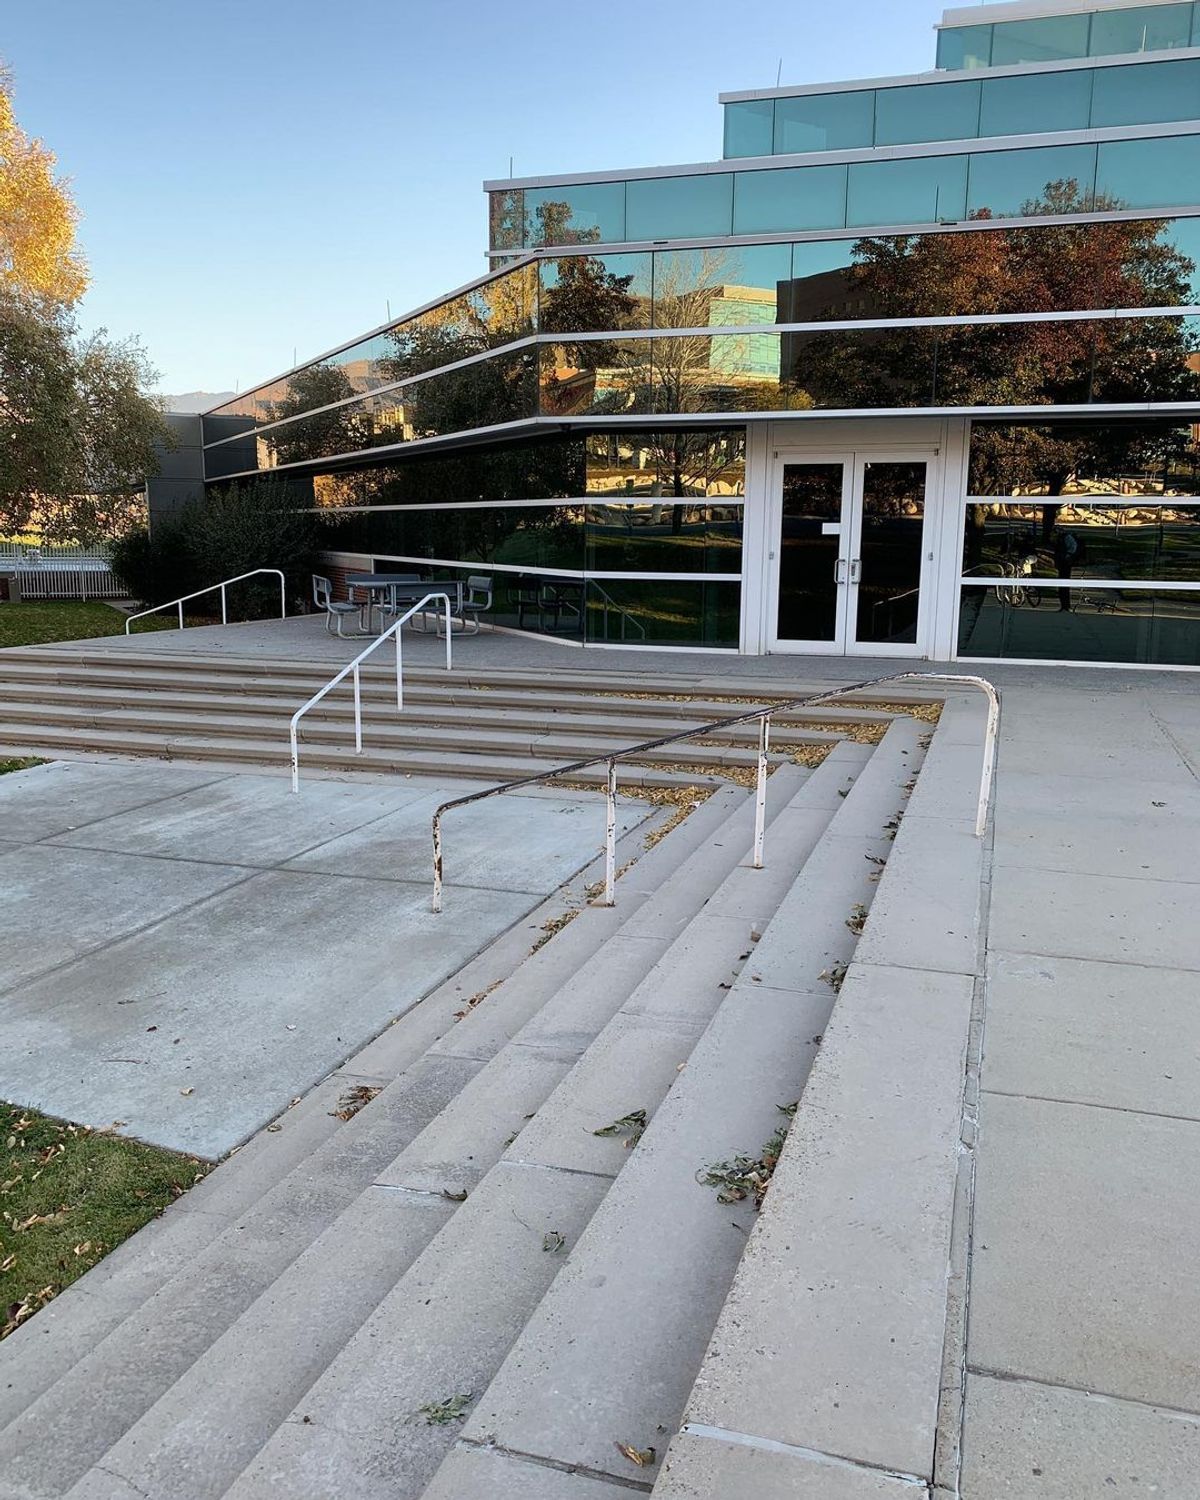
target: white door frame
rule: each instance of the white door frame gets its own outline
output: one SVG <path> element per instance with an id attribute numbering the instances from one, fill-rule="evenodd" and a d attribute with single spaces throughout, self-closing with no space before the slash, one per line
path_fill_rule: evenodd
<path id="1" fill-rule="evenodd" d="M 782 446 L 772 450 L 766 511 L 767 567 L 764 581 L 767 610 L 767 649 L 771 653 L 916 657 L 929 657 L 934 634 L 934 561 L 941 482 L 940 445 L 924 443 L 846 442 L 844 446 Z M 856 641 L 854 625 L 857 618 L 858 578 L 865 467 L 871 462 L 925 462 L 926 473 L 916 641 L 901 643 Z M 843 467 L 842 507 L 838 529 L 837 575 L 838 585 L 834 639 L 810 641 L 779 639 L 776 624 L 779 580 L 783 469 L 786 464 L 819 464 L 840 463 Z"/>

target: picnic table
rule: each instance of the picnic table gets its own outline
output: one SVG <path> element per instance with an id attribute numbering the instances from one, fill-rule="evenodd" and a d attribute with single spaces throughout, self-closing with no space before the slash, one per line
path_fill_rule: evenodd
<path id="1" fill-rule="evenodd" d="M 362 598 L 360 620 L 363 633 L 372 633 L 371 612 L 384 604 L 394 611 L 402 606 L 414 604 L 428 593 L 439 592 L 447 594 L 450 600 L 451 615 L 461 613 L 463 590 L 462 580 L 430 581 L 411 573 L 359 572 L 347 574 L 346 582 L 349 595 L 352 600 L 359 594 Z M 417 625 L 414 617 L 414 628 L 424 628 Z"/>

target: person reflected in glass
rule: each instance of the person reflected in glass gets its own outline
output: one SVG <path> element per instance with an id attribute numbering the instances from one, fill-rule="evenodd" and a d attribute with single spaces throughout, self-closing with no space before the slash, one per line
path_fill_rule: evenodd
<path id="1" fill-rule="evenodd" d="M 1074 567 L 1082 560 L 1083 545 L 1073 532 L 1065 528 L 1056 528 L 1054 540 L 1054 558 L 1056 570 L 1060 579 L 1067 580 L 1071 578 Z M 1071 590 L 1067 588 L 1059 588 L 1059 612 L 1071 612 Z"/>

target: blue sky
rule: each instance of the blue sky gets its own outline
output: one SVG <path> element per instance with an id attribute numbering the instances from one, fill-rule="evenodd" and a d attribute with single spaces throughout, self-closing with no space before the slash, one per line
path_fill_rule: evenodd
<path id="1" fill-rule="evenodd" d="M 486 270 L 484 178 L 519 175 L 705 160 L 720 156 L 719 90 L 772 86 L 781 55 L 785 84 L 901 73 L 932 67 L 938 4 L 906 0 L 607 0 L 602 4 L 433 0 L 5 0 L 0 21 L 0 53 L 15 74 L 17 118 L 56 152 L 83 215 L 79 238 L 94 275 L 80 321 L 140 336 L 168 392 L 244 388 L 385 319 L 449 291 Z"/>

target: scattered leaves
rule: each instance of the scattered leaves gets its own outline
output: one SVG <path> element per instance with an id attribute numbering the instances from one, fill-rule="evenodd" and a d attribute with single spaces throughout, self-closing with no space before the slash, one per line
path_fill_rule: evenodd
<path id="1" fill-rule="evenodd" d="M 845 924 L 850 931 L 856 934 L 862 934 L 868 914 L 867 908 L 862 903 L 856 903 L 852 909 L 850 916 L 845 920 Z"/>
<path id="2" fill-rule="evenodd" d="M 418 1414 L 424 1416 L 427 1425 L 444 1425 L 461 1420 L 466 1416 L 469 1405 L 474 1398 L 474 1392 L 455 1393 L 441 1401 L 429 1403 L 418 1408 Z"/>
<path id="3" fill-rule="evenodd" d="M 630 1149 L 637 1144 L 647 1125 L 647 1113 L 645 1109 L 637 1109 L 592 1132 L 597 1137 L 621 1137 L 625 1148 Z"/>
<path id="4" fill-rule="evenodd" d="M 480 1004 L 501 984 L 502 980 L 498 978 L 482 990 L 473 995 L 466 1000 L 462 1009 L 454 1012 L 454 1020 L 458 1021 L 464 1018 L 475 1008 Z"/>
<path id="5" fill-rule="evenodd" d="M 453 1202 L 460 1203 L 466 1201 L 468 1194 L 466 1190 L 453 1191 L 448 1189 L 442 1189 L 441 1194 L 443 1198 Z"/>
<path id="6" fill-rule="evenodd" d="M 656 1449 L 652 1446 L 642 1449 L 627 1443 L 617 1442 L 613 1445 L 628 1461 L 639 1467 L 645 1467 L 653 1465 L 656 1460 Z"/>
<path id="7" fill-rule="evenodd" d="M 819 979 L 829 984 L 836 994 L 840 992 L 849 967 L 841 961 L 837 961 L 828 968 L 821 971 Z"/>
<path id="8" fill-rule="evenodd" d="M 564 1236 L 556 1230 L 552 1230 L 544 1235 L 542 1248 L 544 1252 L 554 1254 L 560 1252 L 564 1247 L 566 1242 Z"/>
<path id="9" fill-rule="evenodd" d="M 764 1199 L 798 1105 L 798 1101 L 777 1107 L 787 1118 L 768 1141 L 757 1158 L 741 1155 L 702 1168 L 696 1175 L 701 1185 L 717 1187 L 717 1202 L 727 1204 L 752 1198 L 756 1210 L 761 1208 Z"/>
<path id="10" fill-rule="evenodd" d="M 541 926 L 541 935 L 535 942 L 529 951 L 531 955 L 537 952 L 557 934 L 579 915 L 580 908 L 569 908 L 558 916 L 550 919 Z"/>
<path id="11" fill-rule="evenodd" d="M 381 1086 L 375 1086 L 362 1084 L 353 1086 L 343 1093 L 335 1110 L 329 1112 L 330 1117 L 343 1121 L 348 1121 L 354 1116 L 381 1092 Z"/>

